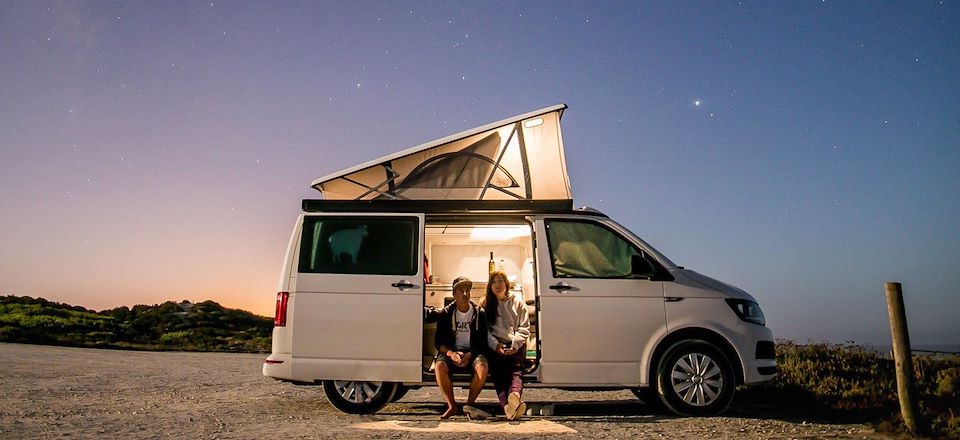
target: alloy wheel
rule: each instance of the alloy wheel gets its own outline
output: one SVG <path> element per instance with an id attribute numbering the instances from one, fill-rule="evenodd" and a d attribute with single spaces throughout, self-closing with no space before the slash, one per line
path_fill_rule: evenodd
<path id="1" fill-rule="evenodd" d="M 337 392 L 346 401 L 357 404 L 367 403 L 371 402 L 374 397 L 378 395 L 383 384 L 382 382 L 341 381 L 338 380 L 333 382 Z"/>
<path id="2" fill-rule="evenodd" d="M 707 406 L 716 400 L 724 386 L 724 379 L 720 366 L 709 356 L 702 353 L 689 353 L 676 360 L 671 373 L 671 379 L 674 392 L 687 404 L 698 407 Z"/>

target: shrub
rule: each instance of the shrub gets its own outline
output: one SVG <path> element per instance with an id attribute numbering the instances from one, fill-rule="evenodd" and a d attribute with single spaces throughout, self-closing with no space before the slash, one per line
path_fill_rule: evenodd
<path id="1" fill-rule="evenodd" d="M 83 308 L 28 297 L 0 296 L 0 342 L 14 342 L 110 348 L 129 348 L 149 350 L 175 350 L 261 352 L 269 348 L 269 341 L 272 330 L 272 319 L 255 315 L 245 311 L 225 308 L 212 300 L 194 304 L 185 301 L 178 303 L 170 301 L 153 306 L 137 305 L 131 308 L 121 307 L 97 313 Z"/>
<path id="2" fill-rule="evenodd" d="M 819 343 L 803 345 L 780 340 L 777 346 L 778 376 L 775 380 L 751 388 L 745 394 L 746 399 L 763 400 L 782 406 L 789 406 L 800 414 L 822 416 L 825 410 L 842 417 L 872 421 L 881 429 L 902 429 L 899 410 L 894 360 L 885 354 L 850 343 L 841 344 Z M 960 356 L 913 355 L 914 375 L 919 402 L 921 424 L 928 426 L 930 435 L 947 438 L 960 438 L 960 416 L 956 411 L 960 406 Z"/>

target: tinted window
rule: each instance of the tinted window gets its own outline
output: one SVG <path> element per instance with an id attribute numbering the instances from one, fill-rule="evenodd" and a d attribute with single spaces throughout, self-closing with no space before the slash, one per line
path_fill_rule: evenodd
<path id="1" fill-rule="evenodd" d="M 318 273 L 404 275 L 414 275 L 418 273 L 418 263 L 417 252 L 419 240 L 419 223 L 417 217 L 326 217 L 308 216 L 304 219 L 299 268 L 299 272 Z"/>
<path id="2" fill-rule="evenodd" d="M 618 234 L 596 223 L 579 221 L 554 221 L 547 222 L 548 239 L 554 275 L 559 278 L 565 277 L 584 278 L 633 278 L 631 260 L 634 255 L 644 254 Z"/>

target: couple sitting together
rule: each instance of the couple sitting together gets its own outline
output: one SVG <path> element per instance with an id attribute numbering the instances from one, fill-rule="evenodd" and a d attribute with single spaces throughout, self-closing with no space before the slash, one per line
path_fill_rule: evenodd
<path id="1" fill-rule="evenodd" d="M 439 417 L 445 419 L 453 415 L 464 413 L 471 419 L 481 419 L 491 416 L 473 406 L 490 373 L 501 406 L 508 420 L 515 420 L 525 413 L 526 405 L 522 400 L 522 367 L 525 356 L 525 344 L 530 333 L 528 313 L 525 302 L 520 295 L 509 291 L 509 282 L 505 273 L 500 271 L 491 273 L 487 284 L 485 297 L 479 306 L 470 301 L 471 281 L 465 277 L 458 277 L 453 284 L 454 301 L 440 311 L 435 340 L 438 355 L 435 366 L 436 379 L 449 408 Z M 467 402 L 461 410 L 454 399 L 452 373 L 468 373 L 472 375 Z"/>

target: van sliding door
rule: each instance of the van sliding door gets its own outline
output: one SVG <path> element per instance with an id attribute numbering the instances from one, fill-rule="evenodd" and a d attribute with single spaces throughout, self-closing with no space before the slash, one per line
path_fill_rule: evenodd
<path id="1" fill-rule="evenodd" d="M 423 300 L 424 216 L 420 214 L 337 214 L 311 214 L 304 217 L 298 263 L 292 322 L 293 377 L 369 381 L 421 381 L 422 304 Z"/>

